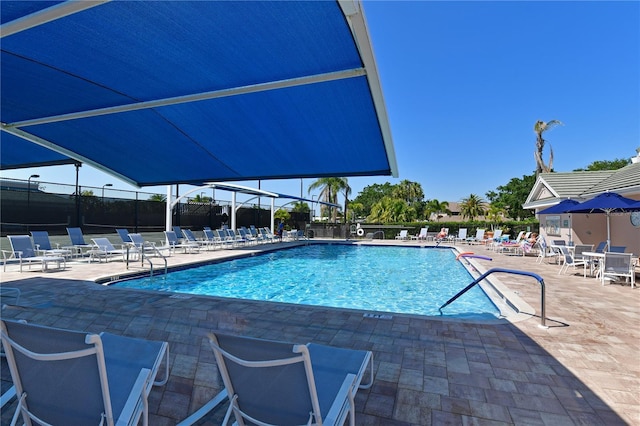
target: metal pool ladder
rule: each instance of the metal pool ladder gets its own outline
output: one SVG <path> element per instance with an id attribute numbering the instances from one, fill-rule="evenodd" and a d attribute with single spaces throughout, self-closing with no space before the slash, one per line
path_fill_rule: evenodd
<path id="1" fill-rule="evenodd" d="M 545 287 L 543 278 L 534 273 L 526 271 L 514 270 L 499 268 L 493 268 L 481 275 L 451 298 L 439 308 L 440 313 L 442 316 L 442 309 L 454 301 L 488 276 L 493 273 L 506 273 L 533 277 L 540 283 L 541 287 L 541 327 L 548 328 L 545 324 Z"/>
<path id="2" fill-rule="evenodd" d="M 151 244 L 145 244 L 140 247 L 140 252 L 141 266 L 144 266 L 145 259 L 150 265 L 150 277 L 153 277 L 154 271 L 154 265 L 150 258 L 144 255 L 145 249 L 152 249 L 154 253 L 163 259 L 164 263 L 164 275 L 166 276 L 168 269 L 168 265 L 166 257 L 162 253 L 155 245 Z M 127 247 L 127 268 L 128 270 L 129 256 L 129 247 Z"/>

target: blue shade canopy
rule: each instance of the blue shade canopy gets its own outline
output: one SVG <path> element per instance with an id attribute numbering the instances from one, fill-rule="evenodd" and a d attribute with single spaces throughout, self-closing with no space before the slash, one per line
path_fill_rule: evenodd
<path id="1" fill-rule="evenodd" d="M 568 209 L 580 203 L 576 200 L 566 199 L 554 205 L 542 210 L 537 213 L 540 214 L 555 214 L 566 213 Z"/>
<path id="2" fill-rule="evenodd" d="M 359 2 L 309 1 L 140 1 L 78 2 L 2 1 L 1 90 L 1 167 L 5 169 L 66 161 L 87 163 L 137 186 L 224 181 L 340 176 L 397 175 L 397 166 L 384 102 L 363 13 Z"/>

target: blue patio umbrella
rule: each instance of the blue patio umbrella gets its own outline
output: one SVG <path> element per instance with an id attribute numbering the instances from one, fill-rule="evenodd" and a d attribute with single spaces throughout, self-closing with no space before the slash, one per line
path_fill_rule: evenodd
<path id="1" fill-rule="evenodd" d="M 629 198 L 624 197 L 616 193 L 610 192 L 606 192 L 569 208 L 565 212 L 572 213 L 605 213 L 607 221 L 607 249 L 609 249 L 611 245 L 610 234 L 610 216 L 612 212 L 627 212 L 640 210 L 640 202 Z"/>
<path id="2" fill-rule="evenodd" d="M 538 212 L 538 214 L 554 214 L 567 213 L 567 209 L 574 206 L 579 204 L 579 202 L 575 200 L 569 199 L 565 199 L 555 205 L 549 207 Z M 572 235 L 571 216 L 569 219 L 569 245 L 572 245 Z"/>
<path id="3" fill-rule="evenodd" d="M 538 214 L 552 214 L 567 213 L 567 209 L 568 209 L 577 205 L 580 204 L 578 201 L 570 199 L 565 199 L 555 205 L 549 207 L 538 212 Z"/>

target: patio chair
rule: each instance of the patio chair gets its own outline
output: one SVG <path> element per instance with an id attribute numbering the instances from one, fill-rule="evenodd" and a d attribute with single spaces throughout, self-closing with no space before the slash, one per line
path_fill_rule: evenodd
<path id="1" fill-rule="evenodd" d="M 163 385 L 168 380 L 168 344 L 104 333 L 98 334 L 60 329 L 5 320 L 0 322 L 0 335 L 17 395 L 18 401 L 12 424 L 21 416 L 25 424 L 30 425 L 32 420 L 39 424 L 70 425 L 90 424 L 94 425 L 103 424 L 110 425 L 119 424 L 136 425 L 142 416 L 144 425 L 148 425 L 148 396 L 153 385 Z M 164 358 L 166 360 L 165 375 L 161 381 L 154 382 Z"/>
<path id="2" fill-rule="evenodd" d="M 37 252 L 38 254 L 58 256 L 69 257 L 71 256 L 72 252 L 69 248 L 61 248 L 58 244 L 55 249 L 52 246 L 50 241 L 48 231 L 31 231 L 31 235 Z"/>
<path id="3" fill-rule="evenodd" d="M 537 263 L 541 263 L 545 260 L 550 258 L 557 259 L 561 256 L 560 251 L 555 251 L 550 249 L 547 244 L 545 238 L 542 236 L 538 236 L 535 244 L 538 249 L 538 256 L 536 260 Z M 522 244 L 526 244 L 526 241 Z M 523 254 L 524 256 L 524 249 Z"/>
<path id="4" fill-rule="evenodd" d="M 627 253 L 605 252 L 604 257 L 603 266 L 601 272 L 602 285 L 605 285 L 605 281 L 617 281 L 622 278 L 624 278 L 626 282 L 630 282 L 633 289 L 635 286 L 635 266 L 633 262 L 633 253 Z"/>
<path id="5" fill-rule="evenodd" d="M 611 246 L 608 251 L 610 252 L 617 253 L 624 253 L 626 250 L 626 246 Z"/>
<path id="6" fill-rule="evenodd" d="M 373 379 L 372 352 L 346 349 L 314 344 L 301 345 L 221 334 L 210 334 L 209 338 L 230 402 L 223 424 L 227 424 L 232 413 L 238 424 L 263 422 L 274 425 L 294 424 L 343 425 L 348 416 L 351 425 L 355 425 L 355 395 L 359 387 L 370 387 Z M 371 372 L 370 382 L 365 385 L 360 384 L 368 368 Z"/>
<path id="7" fill-rule="evenodd" d="M 11 251 L 2 250 L 3 256 L 3 269 L 6 273 L 6 266 L 9 261 L 13 259 L 18 260 L 21 273 L 24 262 L 28 264 L 30 269 L 32 263 L 40 263 L 43 271 L 48 270 L 48 263 L 56 263 L 57 269 L 66 268 L 66 261 L 63 256 L 51 255 L 46 254 L 41 256 L 37 255 L 30 237 L 26 235 L 13 236 L 9 235 L 7 237 L 10 243 Z"/>
<path id="8" fill-rule="evenodd" d="M 110 256 L 122 256 L 122 260 L 125 261 L 127 260 L 130 253 L 135 251 L 135 247 L 133 247 L 128 250 L 122 247 L 120 249 L 116 249 L 107 237 L 100 237 L 98 238 L 92 238 L 93 244 L 92 249 L 88 251 L 89 255 L 90 255 L 89 260 L 90 263 L 93 259 L 98 259 L 99 262 L 103 257 L 107 262 Z"/>
<path id="9" fill-rule="evenodd" d="M 562 246 L 562 244 L 559 248 L 560 254 L 563 260 L 562 264 L 557 274 L 561 274 L 567 271 L 569 267 L 573 267 L 575 272 L 576 266 L 582 266 L 586 271 L 586 266 L 587 262 L 584 258 L 578 259 L 573 256 L 567 246 Z"/>
<path id="10" fill-rule="evenodd" d="M 603 241 L 599 243 L 594 250 L 594 252 L 599 253 L 604 253 L 605 249 L 606 249 L 607 243 L 606 241 Z"/>

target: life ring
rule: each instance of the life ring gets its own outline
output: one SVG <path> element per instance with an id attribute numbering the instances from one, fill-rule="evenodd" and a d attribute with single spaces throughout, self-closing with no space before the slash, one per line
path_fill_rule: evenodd
<path id="1" fill-rule="evenodd" d="M 456 257 L 456 260 L 459 260 L 461 256 L 462 257 L 466 255 L 472 255 L 475 253 L 471 252 L 461 252 L 463 253 L 459 253 Z"/>
<path id="2" fill-rule="evenodd" d="M 356 232 L 359 237 L 364 236 L 365 232 L 363 228 L 358 228 Z"/>

